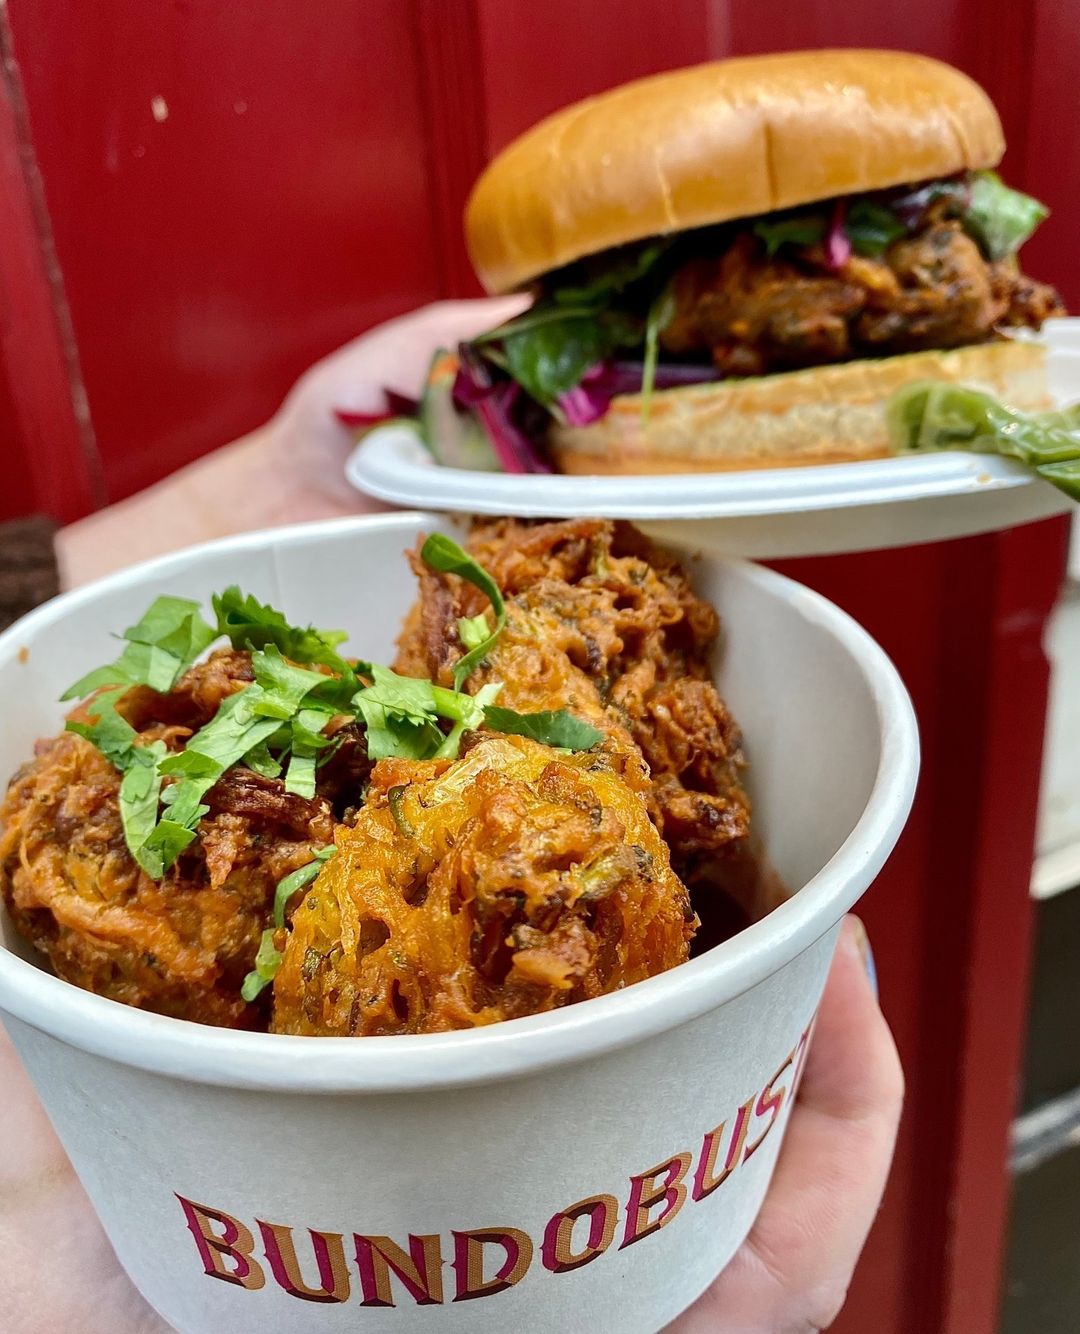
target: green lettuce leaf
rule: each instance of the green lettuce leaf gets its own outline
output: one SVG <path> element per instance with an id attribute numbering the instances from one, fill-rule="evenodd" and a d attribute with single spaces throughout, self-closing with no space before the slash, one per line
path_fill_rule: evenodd
<path id="1" fill-rule="evenodd" d="M 895 241 L 907 234 L 907 229 L 887 206 L 867 198 L 863 197 L 852 200 L 844 220 L 844 229 L 855 251 L 860 255 L 875 257 L 881 255 Z"/>
<path id="2" fill-rule="evenodd" d="M 585 260 L 579 267 L 587 272 L 585 280 L 576 284 L 554 286 L 551 291 L 552 299 L 563 307 L 597 306 L 606 303 L 617 293 L 648 275 L 671 246 L 671 241 L 655 240 L 635 249 L 621 250 L 600 260 Z"/>
<path id="3" fill-rule="evenodd" d="M 1015 253 L 1048 215 L 1049 211 L 1040 201 L 1006 186 L 995 171 L 985 170 L 972 173 L 970 201 L 963 217 L 964 228 L 977 240 L 987 257 L 993 261 L 1001 260 Z"/>
<path id="4" fill-rule="evenodd" d="M 828 230 L 828 223 L 824 217 L 812 213 L 778 218 L 768 217 L 760 219 L 754 224 L 753 233 L 765 243 L 767 256 L 772 258 L 784 244 L 807 248 L 823 241 Z"/>
<path id="5" fill-rule="evenodd" d="M 503 338 L 502 346 L 509 373 L 533 399 L 550 410 L 556 407 L 558 398 L 577 387 L 588 370 L 607 356 L 610 350 L 609 339 L 598 319 L 592 315 L 583 317 L 566 317 L 557 321 L 549 321 L 523 332 L 513 333 Z"/>
<path id="6" fill-rule="evenodd" d="M 1080 433 L 1075 410 L 1043 413 L 1027 413 L 1007 407 L 986 393 L 952 384 L 928 380 L 901 387 L 891 396 L 885 411 L 894 452 L 959 449 L 1005 455 L 1021 461 L 1073 499 L 1080 499 Z"/>

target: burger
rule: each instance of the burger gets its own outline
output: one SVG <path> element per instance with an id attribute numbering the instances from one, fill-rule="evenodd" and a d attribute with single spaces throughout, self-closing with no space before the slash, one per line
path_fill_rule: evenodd
<path id="1" fill-rule="evenodd" d="M 671 472 L 793 465 L 873 458 L 890 452 L 884 407 L 892 391 L 913 381 L 946 380 L 994 393 L 1020 409 L 1049 407 L 1043 350 L 1034 340 L 1011 336 L 1065 312 L 1056 291 L 1023 275 L 1016 253 L 1048 213 L 1041 203 L 1006 186 L 994 171 L 1005 149 L 1000 121 L 988 96 L 960 71 L 918 54 L 838 49 L 730 59 L 642 79 L 568 107 L 535 126 L 496 156 L 476 184 L 465 211 L 466 240 L 476 272 L 489 293 L 530 292 L 535 299 L 526 313 L 435 359 L 423 404 L 427 439 L 442 460 L 523 472 L 555 468 L 576 473 Z"/>

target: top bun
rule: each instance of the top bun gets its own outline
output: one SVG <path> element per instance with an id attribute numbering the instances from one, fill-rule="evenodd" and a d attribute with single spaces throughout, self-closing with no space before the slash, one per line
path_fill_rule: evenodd
<path id="1" fill-rule="evenodd" d="M 765 213 L 836 196 L 871 191 L 997 165 L 1005 148 L 1001 125 L 991 101 L 979 86 L 954 68 L 922 55 L 878 50 L 826 50 L 734 58 L 641 79 L 558 111 L 514 141 L 487 167 L 471 194 L 465 217 L 467 243 L 476 272 L 488 292 L 508 292 L 576 259 L 643 238 Z"/>

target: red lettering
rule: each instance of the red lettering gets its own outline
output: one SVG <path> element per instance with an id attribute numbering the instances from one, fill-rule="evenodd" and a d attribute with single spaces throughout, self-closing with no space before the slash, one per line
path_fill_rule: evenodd
<path id="1" fill-rule="evenodd" d="M 350 1281 L 345 1259 L 342 1234 L 308 1230 L 317 1264 L 319 1286 L 308 1285 L 302 1277 L 291 1227 L 257 1220 L 262 1236 L 267 1260 L 277 1283 L 288 1294 L 299 1299 L 319 1303 L 340 1303 L 349 1299 Z"/>
<path id="2" fill-rule="evenodd" d="M 240 1221 L 225 1213 L 188 1200 L 177 1194 L 177 1198 L 184 1212 L 188 1228 L 194 1238 L 206 1275 L 252 1290 L 263 1288 L 266 1276 L 253 1257 L 254 1239 L 251 1233 Z M 213 1221 L 223 1228 L 221 1235 L 216 1235 L 209 1226 Z"/>
<path id="3" fill-rule="evenodd" d="M 743 1161 L 748 1161 L 764 1141 L 773 1127 L 780 1112 L 787 1092 L 786 1086 L 774 1087 L 781 1075 L 792 1065 L 797 1049 L 796 1047 L 789 1054 L 785 1061 L 772 1077 L 758 1096 L 755 1112 L 756 1117 L 769 1116 L 768 1122 L 755 1141 L 747 1147 Z"/>
<path id="4" fill-rule="evenodd" d="M 739 1107 L 722 1171 L 716 1173 L 716 1164 L 726 1122 L 722 1122 L 716 1128 L 705 1135 L 695 1174 L 691 1199 L 698 1201 L 705 1198 L 725 1182 L 739 1162 L 746 1140 L 750 1116 L 754 1108 L 755 1096 Z"/>
<path id="5" fill-rule="evenodd" d="M 408 1254 L 389 1237 L 380 1235 L 365 1236 L 353 1234 L 363 1297 L 361 1305 L 373 1307 L 391 1307 L 395 1305 L 390 1282 L 390 1270 L 395 1273 L 417 1305 L 423 1306 L 443 1303 L 442 1260 L 439 1235 L 408 1235 Z"/>
<path id="6" fill-rule="evenodd" d="M 690 1165 L 691 1157 L 690 1153 L 682 1153 L 648 1171 L 630 1178 L 631 1188 L 627 1208 L 626 1226 L 620 1250 L 655 1232 L 673 1220 L 686 1201 L 686 1188 L 681 1184 Z M 655 1218 L 649 1221 L 650 1212 L 656 1205 L 663 1203 L 663 1208 Z M 662 1185 L 657 1185 L 657 1177 L 665 1177 Z"/>
<path id="7" fill-rule="evenodd" d="M 528 1235 L 518 1228 L 454 1231 L 455 1257 L 453 1262 L 456 1278 L 455 1302 L 493 1295 L 517 1284 L 529 1268 L 533 1254 L 533 1244 Z M 489 1245 L 501 1246 L 505 1256 L 493 1278 L 484 1280 L 484 1248 Z"/>
<path id="8" fill-rule="evenodd" d="M 619 1208 L 617 1200 L 612 1195 L 603 1194 L 585 1199 L 554 1215 L 547 1224 L 542 1245 L 542 1264 L 552 1273 L 563 1273 L 583 1266 L 603 1253 L 610 1245 L 615 1233 Z M 573 1233 L 575 1224 L 581 1217 L 589 1217 L 588 1239 L 584 1248 L 579 1252 L 573 1251 Z"/>

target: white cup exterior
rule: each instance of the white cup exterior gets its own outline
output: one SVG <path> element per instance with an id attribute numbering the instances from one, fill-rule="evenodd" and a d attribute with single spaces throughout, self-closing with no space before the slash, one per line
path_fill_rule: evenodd
<path id="1" fill-rule="evenodd" d="M 474 1032 L 373 1039 L 314 1039 L 214 1030 L 132 1010 L 66 985 L 37 968 L 7 923 L 0 958 L 0 1011 L 126 1271 L 161 1316 L 185 1334 L 312 1334 L 316 1331 L 655 1332 L 699 1294 L 746 1237 L 775 1163 L 842 916 L 870 884 L 904 826 L 916 781 L 919 743 L 910 704 L 890 662 L 862 630 L 820 597 L 769 571 L 704 555 L 687 568 L 724 619 L 716 677 L 745 734 L 756 812 L 773 862 L 798 893 L 764 920 L 690 963 L 610 997 Z M 227 540 L 140 566 L 48 604 L 0 637 L 0 697 L 19 700 L 0 738 L 0 773 L 12 773 L 63 715 L 56 699 L 68 682 L 110 655 L 109 631 L 131 623 L 159 591 L 203 598 L 232 581 L 305 621 L 350 629 L 350 650 L 386 662 L 413 585 L 400 551 L 447 520 L 406 514 L 298 527 Z"/>

